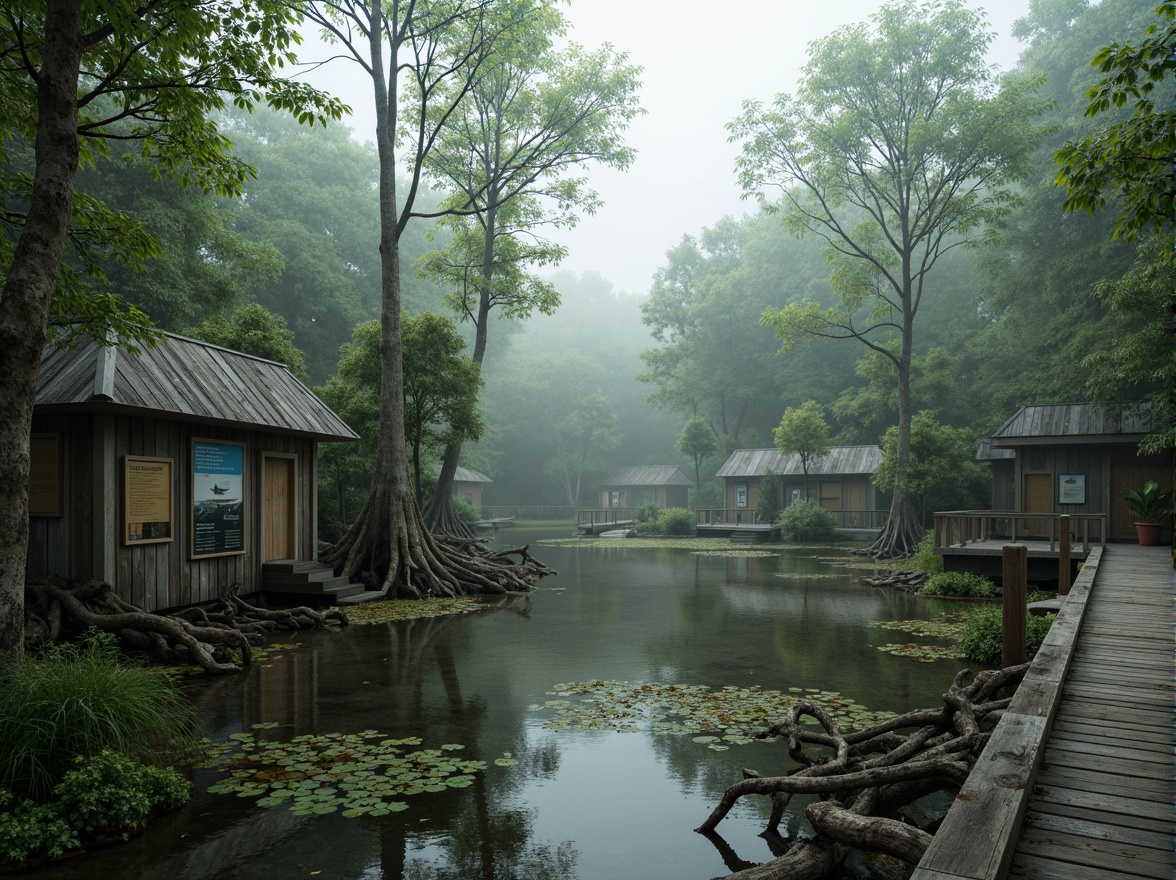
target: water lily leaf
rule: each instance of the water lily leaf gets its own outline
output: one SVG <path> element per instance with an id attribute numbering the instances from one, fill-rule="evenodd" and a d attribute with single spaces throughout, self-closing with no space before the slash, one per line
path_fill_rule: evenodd
<path id="1" fill-rule="evenodd" d="M 712 743 L 717 741 L 719 737 L 713 736 L 697 736 L 692 738 L 694 742 L 699 743 Z"/>
<path id="2" fill-rule="evenodd" d="M 516 759 L 508 757 L 501 757 L 494 760 L 494 764 L 505 767 L 515 766 L 519 763 Z"/>

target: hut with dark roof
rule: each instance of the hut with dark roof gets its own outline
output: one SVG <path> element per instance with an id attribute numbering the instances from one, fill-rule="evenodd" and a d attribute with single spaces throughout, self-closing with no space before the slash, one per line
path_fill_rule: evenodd
<path id="1" fill-rule="evenodd" d="M 311 564 L 317 557 L 317 443 L 327 441 L 355 441 L 359 437 L 288 370 L 286 365 L 167 333 L 161 343 L 136 355 L 117 345 L 99 345 L 86 337 L 71 349 L 46 348 L 39 373 L 31 443 L 29 578 L 55 574 L 73 580 L 108 581 L 121 597 L 149 611 L 216 600 L 219 591 L 239 582 L 243 595 L 262 590 L 262 563 L 278 560 Z"/>
<path id="2" fill-rule="evenodd" d="M 735 450 L 716 474 L 725 481 L 725 508 L 729 511 L 756 510 L 761 482 L 769 470 L 778 475 L 782 484 L 785 508 L 806 498 L 835 513 L 839 526 L 845 528 L 880 528 L 889 507 L 889 494 L 876 490 L 870 479 L 882 461 L 882 450 L 876 445 L 831 447 L 828 453 L 810 464 L 806 477 L 799 453 L 782 454 L 777 448 Z"/>
<path id="3" fill-rule="evenodd" d="M 622 466 L 608 474 L 600 486 L 601 508 L 631 507 L 635 508 L 653 500 L 660 508 L 687 507 L 689 489 L 694 483 L 678 466 L 670 465 Z"/>
<path id="4" fill-rule="evenodd" d="M 990 456 L 1001 450 L 1013 455 L 1007 481 L 994 482 L 993 509 L 1033 513 L 1070 514 L 1108 514 L 1108 540 L 1136 540 L 1135 518 L 1122 500 L 1127 491 L 1140 488 L 1149 480 L 1157 480 L 1165 491 L 1172 488 L 1172 464 L 1170 454 L 1139 455 L 1138 444 L 1156 428 L 1134 409 L 1110 410 L 1084 403 L 1040 404 L 1022 406 L 989 437 Z M 1164 526 L 1165 541 L 1171 534 L 1170 524 Z"/>

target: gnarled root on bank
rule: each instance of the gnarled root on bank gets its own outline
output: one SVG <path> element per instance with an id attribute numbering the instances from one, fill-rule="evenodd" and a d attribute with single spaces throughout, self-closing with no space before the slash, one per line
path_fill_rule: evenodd
<path id="1" fill-rule="evenodd" d="M 150 613 L 118 597 L 109 584 L 97 582 L 71 583 L 62 578 L 53 577 L 26 585 L 26 639 L 39 638 L 56 642 L 69 630 L 93 626 L 116 634 L 127 647 L 144 652 L 163 663 L 195 663 L 207 672 L 219 674 L 241 671 L 233 659 L 233 650 L 240 649 L 244 666 L 251 662 L 252 647 L 263 644 L 266 634 L 277 631 L 321 628 L 332 620 L 346 625 L 348 619 L 336 609 L 323 613 L 306 607 L 276 610 L 256 607 L 239 598 L 240 583 L 222 592 L 217 602 L 209 606 L 194 607 L 167 614 Z"/>
<path id="2" fill-rule="evenodd" d="M 759 735 L 762 739 L 778 735 L 786 742 L 790 758 L 801 766 L 788 775 L 767 777 L 746 769 L 743 780 L 729 787 L 717 807 L 697 831 L 709 836 L 740 798 L 751 793 L 772 796 L 772 809 L 766 833 L 775 836 L 789 802 L 794 795 L 818 795 L 818 799 L 806 807 L 805 814 L 815 832 L 815 838 L 787 842 L 786 850 L 775 860 L 731 873 L 725 880 L 816 880 L 841 863 L 851 848 L 890 856 L 915 866 L 931 841 L 931 835 L 897 818 L 899 809 L 937 790 L 960 788 L 1009 701 L 1004 692 L 1021 681 L 1029 664 L 980 673 L 969 684 L 964 683 L 971 671 L 964 669 L 956 676 L 940 707 L 909 712 L 862 730 L 841 734 L 837 721 L 821 706 L 804 702 L 794 704 L 783 720 Z M 832 754 L 814 756 L 804 746 L 815 746 L 830 750 Z M 801 726 L 804 717 L 817 720 L 822 730 Z"/>
<path id="3" fill-rule="evenodd" d="M 898 588 L 914 592 L 918 590 L 929 576 L 925 571 L 892 571 L 887 574 L 862 578 L 863 582 L 868 586 L 882 588 Z"/>

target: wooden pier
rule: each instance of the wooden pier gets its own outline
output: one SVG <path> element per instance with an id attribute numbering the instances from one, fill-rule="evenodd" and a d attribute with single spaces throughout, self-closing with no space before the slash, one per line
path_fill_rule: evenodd
<path id="1" fill-rule="evenodd" d="M 1173 876 L 1173 574 L 1170 548 L 1115 545 L 1093 548 L 1041 650 L 913 876 L 914 880 L 1001 880 L 1008 876 L 1040 880 L 1110 880 L 1114 878 L 1169 878 Z"/>

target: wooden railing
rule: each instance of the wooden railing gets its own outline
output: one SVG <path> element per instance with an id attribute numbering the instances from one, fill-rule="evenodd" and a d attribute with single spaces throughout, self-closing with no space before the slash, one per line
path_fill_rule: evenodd
<path id="1" fill-rule="evenodd" d="M 631 507 L 612 507 L 610 508 L 582 509 L 576 511 L 576 526 L 593 526 L 633 522 L 636 518 L 636 509 Z"/>
<path id="2" fill-rule="evenodd" d="M 986 541 L 1014 542 L 1032 539 L 1049 540 L 1051 551 L 1056 549 L 1060 536 L 1060 514 L 981 510 L 935 512 L 934 517 L 934 546 L 938 549 Z M 1072 542 L 1081 539 L 1084 552 L 1088 554 L 1093 541 L 1105 546 L 1107 534 L 1107 514 L 1068 514 Z"/>
<path id="3" fill-rule="evenodd" d="M 1007 877 L 1030 798 L 1057 710 L 1103 552 L 1102 548 L 1095 548 L 1078 576 L 1057 617 L 982 752 L 913 873 L 910 880 L 1000 880 Z"/>
<path id="4" fill-rule="evenodd" d="M 738 525 L 761 524 L 754 508 L 701 508 L 695 509 L 696 525 Z M 881 529 L 885 522 L 889 511 L 869 510 L 828 510 L 834 516 L 838 528 Z"/>

